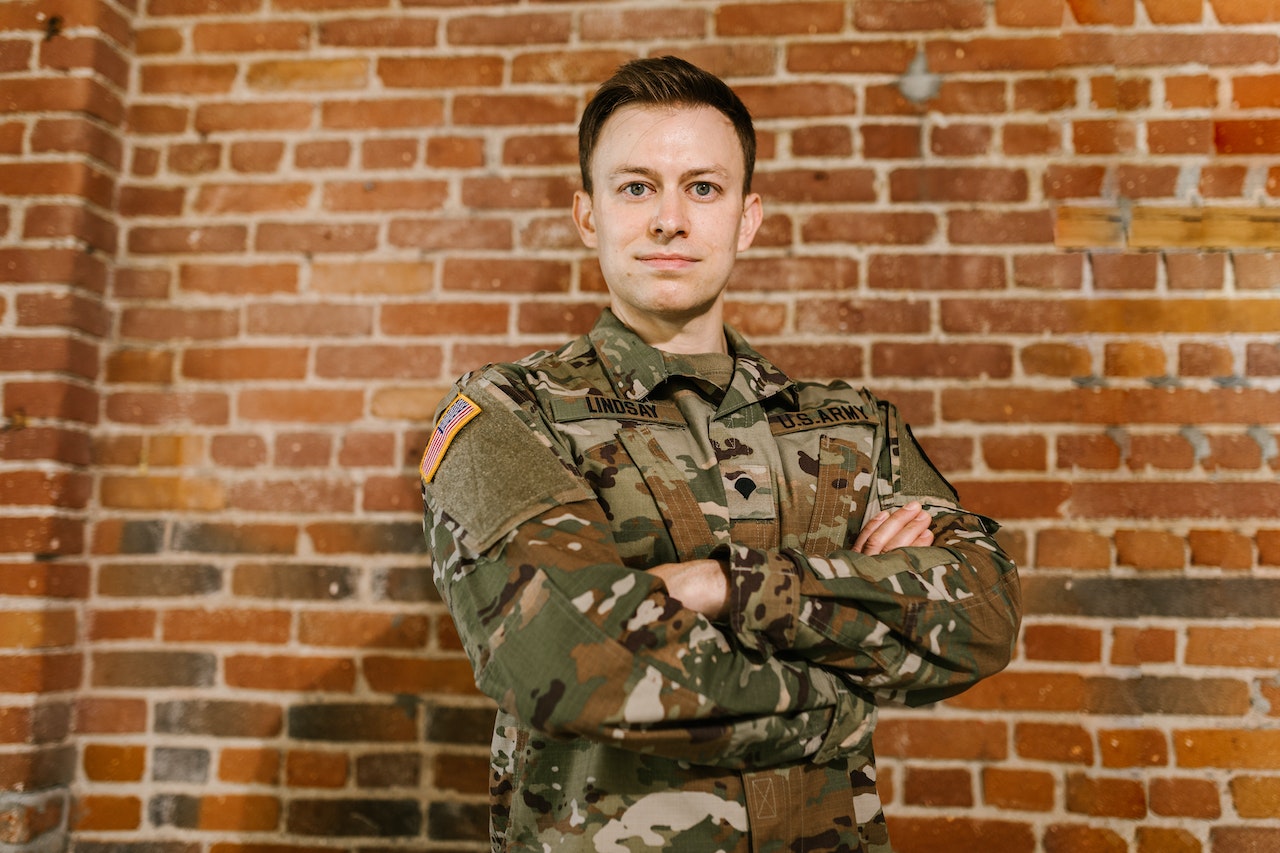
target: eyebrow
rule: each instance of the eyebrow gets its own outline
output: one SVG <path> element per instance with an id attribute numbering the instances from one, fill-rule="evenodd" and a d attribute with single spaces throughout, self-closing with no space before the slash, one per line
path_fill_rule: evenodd
<path id="1" fill-rule="evenodd" d="M 679 177 L 680 183 L 702 176 L 712 176 L 722 179 L 726 179 L 730 177 L 728 170 L 718 166 L 701 166 L 684 171 Z M 608 173 L 611 180 L 632 175 L 647 177 L 655 180 L 661 177 L 657 171 L 643 166 L 636 166 L 624 165 Z"/>

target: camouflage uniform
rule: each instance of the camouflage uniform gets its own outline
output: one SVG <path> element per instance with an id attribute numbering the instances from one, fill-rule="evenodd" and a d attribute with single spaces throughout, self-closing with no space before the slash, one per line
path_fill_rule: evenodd
<path id="1" fill-rule="evenodd" d="M 955 493 L 927 461 L 892 407 L 845 384 L 793 383 L 730 328 L 725 331 L 733 356 L 673 356 L 648 347 L 607 310 L 592 332 L 558 350 L 467 375 L 454 388 L 469 420 L 462 427 L 437 428 L 453 443 L 423 467 L 426 527 L 437 584 L 452 613 L 481 689 L 499 704 L 492 753 L 491 839 L 494 851 L 869 851 L 889 851 L 871 747 L 877 702 L 920 704 L 956 693 L 1007 664 L 1019 621 L 1017 572 L 993 539 L 994 523 L 957 507 Z M 708 556 L 729 559 L 731 616 L 720 625 L 678 605 L 647 567 Z M 914 499 L 934 515 L 935 544 L 868 557 L 849 549 L 866 516 Z"/>

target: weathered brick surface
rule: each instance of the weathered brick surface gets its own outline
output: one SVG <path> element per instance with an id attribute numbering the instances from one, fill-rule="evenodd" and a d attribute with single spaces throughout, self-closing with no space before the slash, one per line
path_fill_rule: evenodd
<path id="1" fill-rule="evenodd" d="M 1280 168 L 1280 36 L 1269 0 L 923 0 L 845 3 L 817 0 L 483 4 L 366 0 L 76 0 L 0 4 L 0 843 L 25 851 L 230 853 L 245 832 L 263 849 L 484 849 L 485 757 L 493 706 L 479 694 L 431 578 L 420 535 L 414 470 L 432 411 L 458 372 L 555 344 L 587 327 L 605 299 L 598 266 L 579 245 L 565 208 L 577 184 L 574 118 L 594 83 L 630 56 L 675 51 L 731 79 L 757 116 L 766 224 L 739 266 L 728 315 L 768 353 L 797 374 L 851 378 L 899 402 L 928 451 L 973 508 L 1003 521 L 1002 539 L 1024 565 L 1026 624 L 1012 669 L 935 710 L 884 710 L 878 749 L 891 826 L 900 851 L 1230 851 L 1275 849 L 1280 691 L 1276 686 L 1280 549 L 1280 302 Z M 910 101 L 897 86 L 920 50 L 939 87 L 930 100 Z"/>

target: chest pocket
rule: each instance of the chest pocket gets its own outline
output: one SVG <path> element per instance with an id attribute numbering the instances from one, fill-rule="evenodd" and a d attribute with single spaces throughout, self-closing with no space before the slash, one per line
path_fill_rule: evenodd
<path id="1" fill-rule="evenodd" d="M 877 453 L 878 421 L 859 420 L 851 423 L 808 429 L 781 429 L 774 423 L 775 436 L 789 487 L 783 503 L 782 537 L 784 545 L 798 548 L 806 553 L 821 555 L 849 546 L 852 532 L 860 529 L 868 510 L 878 507 L 878 497 L 874 492 L 874 460 Z"/>
<path id="2" fill-rule="evenodd" d="M 715 546 L 717 539 L 705 514 L 709 510 L 718 515 L 716 501 L 699 501 L 689 483 L 690 474 L 675 463 L 662 445 L 652 429 L 642 424 L 619 430 L 618 438 L 636 464 L 666 526 L 680 561 L 707 556 Z"/>

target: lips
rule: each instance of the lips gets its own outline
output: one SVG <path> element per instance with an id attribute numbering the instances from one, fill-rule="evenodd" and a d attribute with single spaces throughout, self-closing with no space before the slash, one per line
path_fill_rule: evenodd
<path id="1" fill-rule="evenodd" d="M 696 263 L 697 259 L 692 257 L 678 254 L 645 254 L 637 257 L 640 262 L 652 268 L 672 271 L 686 269 Z"/>

